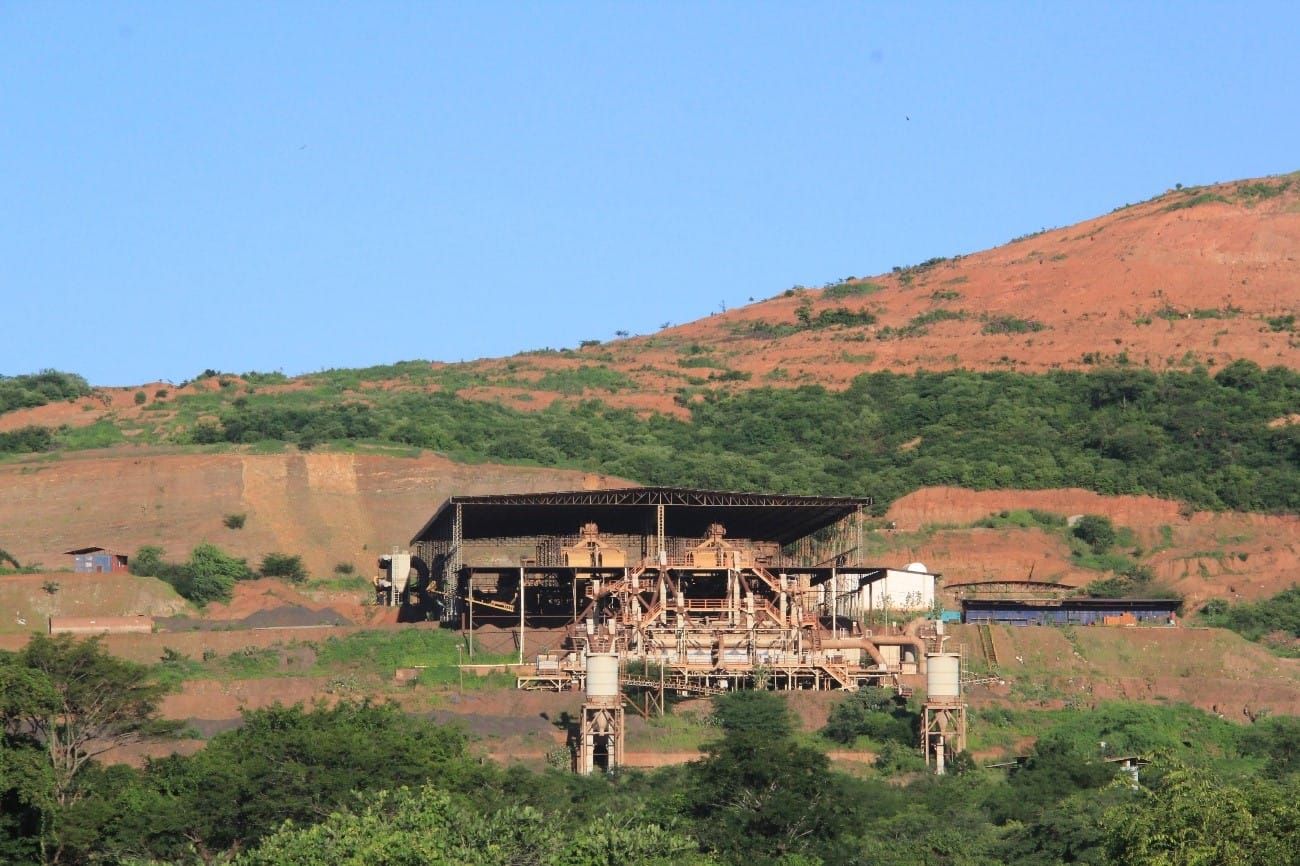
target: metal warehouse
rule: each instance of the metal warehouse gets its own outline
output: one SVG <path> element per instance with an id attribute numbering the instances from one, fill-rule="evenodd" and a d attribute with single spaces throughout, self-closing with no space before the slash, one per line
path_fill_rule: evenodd
<path id="1" fill-rule="evenodd" d="M 980 599 L 968 598 L 961 601 L 963 622 L 976 624 L 991 623 L 1010 625 L 1134 625 L 1140 623 L 1168 625 L 1175 622 L 1179 606 L 1179 601 L 1164 599 L 1108 599 L 1086 598 L 1024 599 Z"/>

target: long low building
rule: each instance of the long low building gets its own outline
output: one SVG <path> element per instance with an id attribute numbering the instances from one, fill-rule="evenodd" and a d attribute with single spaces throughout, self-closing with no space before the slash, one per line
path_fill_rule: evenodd
<path id="1" fill-rule="evenodd" d="M 134 616 L 107 616 L 87 617 L 61 616 L 49 618 L 48 630 L 51 635 L 63 634 L 80 635 L 107 634 L 152 633 L 154 629 L 154 621 L 152 616 L 144 615 Z"/>
<path id="2" fill-rule="evenodd" d="M 961 601 L 963 622 L 975 624 L 987 623 L 1018 626 L 1033 625 L 1134 625 L 1139 623 L 1169 625 L 1176 624 L 1180 601 L 1168 599 L 1111 599 L 1075 597 L 1044 599 L 965 599 Z"/>

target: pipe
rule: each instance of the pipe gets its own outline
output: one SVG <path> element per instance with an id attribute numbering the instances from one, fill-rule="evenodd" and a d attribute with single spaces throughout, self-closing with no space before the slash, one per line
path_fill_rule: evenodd
<path id="1" fill-rule="evenodd" d="M 904 635 L 902 636 L 874 636 L 868 639 L 873 641 L 879 646 L 889 646 L 912 647 L 915 654 L 918 674 L 924 674 L 926 670 L 926 648 L 924 643 L 921 639 L 911 636 Z"/>
<path id="2" fill-rule="evenodd" d="M 823 649 L 860 649 L 866 652 L 881 669 L 887 670 L 888 666 L 877 646 L 868 638 L 854 638 L 830 639 L 821 641 Z"/>
<path id="3" fill-rule="evenodd" d="M 831 649 L 860 648 L 867 652 L 877 664 L 887 667 L 882 655 L 879 651 L 879 646 L 890 646 L 911 647 L 916 654 L 918 674 L 925 674 L 925 645 L 920 639 L 909 636 L 866 636 L 853 638 L 831 639 L 822 642 L 822 647 Z"/>

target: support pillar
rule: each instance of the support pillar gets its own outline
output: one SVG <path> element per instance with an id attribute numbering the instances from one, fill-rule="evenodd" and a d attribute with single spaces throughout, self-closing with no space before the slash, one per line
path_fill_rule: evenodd
<path id="1" fill-rule="evenodd" d="M 625 720 L 622 698 L 608 699 L 590 699 L 583 705 L 576 770 L 580 775 L 589 775 L 598 769 L 607 772 L 624 764 Z"/>
<path id="2" fill-rule="evenodd" d="M 932 768 L 936 774 L 943 775 L 954 757 L 967 748 L 967 709 L 965 703 L 936 702 L 923 705 L 923 721 L 921 743 L 925 756 L 927 768 Z"/>

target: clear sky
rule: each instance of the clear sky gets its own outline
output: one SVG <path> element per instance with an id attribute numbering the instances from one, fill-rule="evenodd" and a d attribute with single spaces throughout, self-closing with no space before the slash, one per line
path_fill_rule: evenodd
<path id="1" fill-rule="evenodd" d="M 48 3 L 0 1 L 0 375 L 58 367 L 107 385 L 190 378 L 204 369 L 309 371 L 417 358 L 460 360 L 653 330 L 788 289 L 992 246 L 1024 233 L 1088 218 L 1174 186 L 1300 170 L 1300 3 L 1012 3 L 254 3 L 250 2 Z"/>

